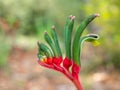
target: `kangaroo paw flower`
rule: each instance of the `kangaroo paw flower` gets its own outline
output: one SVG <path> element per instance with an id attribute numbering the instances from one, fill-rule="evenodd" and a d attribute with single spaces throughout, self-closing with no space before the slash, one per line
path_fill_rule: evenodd
<path id="1" fill-rule="evenodd" d="M 85 29 L 89 23 L 95 19 L 95 18 L 99 16 L 99 14 L 94 14 L 89 16 L 84 20 L 82 22 L 78 28 L 74 37 L 73 38 L 73 43 L 72 40 L 72 33 L 74 24 L 75 16 L 70 15 L 67 19 L 66 22 L 64 29 L 64 42 L 65 48 L 66 54 L 65 52 L 65 57 L 63 57 L 62 52 L 60 47 L 59 42 L 56 31 L 55 26 L 52 26 L 51 33 L 51 38 L 47 32 L 45 32 L 44 37 L 45 40 L 49 46 L 49 48 L 47 45 L 38 42 L 38 62 L 41 66 L 58 71 L 65 75 L 68 79 L 72 81 L 78 90 L 83 90 L 82 86 L 79 79 L 79 75 L 81 67 L 81 59 L 80 61 L 81 48 L 82 44 L 84 41 L 91 42 L 95 45 L 96 45 L 100 44 L 96 41 L 100 38 L 99 37 L 97 34 L 89 34 L 85 36 L 81 37 L 82 34 Z"/>

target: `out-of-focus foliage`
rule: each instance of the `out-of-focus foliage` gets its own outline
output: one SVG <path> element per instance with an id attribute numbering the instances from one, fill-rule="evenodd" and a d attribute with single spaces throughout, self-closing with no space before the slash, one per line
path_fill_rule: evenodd
<path id="1" fill-rule="evenodd" d="M 6 65 L 9 54 L 10 48 L 10 46 L 7 40 L 6 39 L 6 38 L 3 32 L 0 31 L 0 67 L 1 67 L 5 65 Z"/>
<path id="2" fill-rule="evenodd" d="M 89 0 L 86 5 L 86 12 L 87 14 L 95 12 L 99 12 L 101 15 L 100 19 L 97 21 L 97 25 L 95 24 L 97 26 L 99 26 L 100 30 L 101 41 L 99 42 L 101 42 L 101 46 L 104 53 L 103 52 L 99 58 L 101 58 L 105 64 L 111 67 L 111 65 L 117 68 L 118 70 L 120 67 L 120 42 L 119 44 L 120 36 L 120 31 L 119 29 L 120 25 L 119 27 L 120 20 L 119 15 L 120 17 L 120 4 L 119 0 L 105 0 L 107 1 L 103 0 L 97 1 L 93 0 Z"/>
<path id="3" fill-rule="evenodd" d="M 46 29 L 48 32 L 53 24 L 56 26 L 56 27 L 60 37 L 62 39 L 63 35 L 62 34 L 65 21 L 66 17 L 71 14 L 76 16 L 76 22 L 74 23 L 80 23 L 83 18 L 93 13 L 100 13 L 101 15 L 101 17 L 93 22 L 93 23 L 89 25 L 89 28 L 87 28 L 88 32 L 92 32 L 99 33 L 101 37 L 100 40 L 101 44 L 100 46 L 100 50 L 103 52 L 101 53 L 100 54 L 98 49 L 98 54 L 96 59 L 100 60 L 105 63 L 105 65 L 111 66 L 111 65 L 115 67 L 120 68 L 120 42 L 119 44 L 120 37 L 120 33 L 119 26 L 120 28 L 119 22 L 120 24 L 120 17 L 119 19 L 120 13 L 120 4 L 119 0 L 1 0 L 0 3 L 0 20 L 3 19 L 8 23 L 10 28 L 14 31 L 16 29 L 13 29 L 17 24 L 14 25 L 14 24 L 17 20 L 19 27 L 17 27 L 17 35 L 25 35 L 29 37 L 30 35 L 36 37 L 43 38 L 43 33 Z M 3 27 L 0 23 L 0 28 L 6 32 Z M 5 47 L 5 45 L 2 46 L 2 43 L 1 46 L 1 47 Z M 1 56 L 0 54 L 0 58 L 1 60 Z M 75 27 L 78 25 L 74 24 L 76 25 Z M 94 58 L 93 56 L 92 60 Z"/>

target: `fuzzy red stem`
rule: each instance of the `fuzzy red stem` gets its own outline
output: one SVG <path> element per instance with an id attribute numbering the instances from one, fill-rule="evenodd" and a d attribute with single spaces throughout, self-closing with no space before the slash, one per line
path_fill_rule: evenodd
<path id="1" fill-rule="evenodd" d="M 71 75 L 71 73 L 64 69 L 64 72 L 62 72 L 69 80 L 70 78 L 70 82 L 71 80 L 74 84 L 76 86 L 77 90 L 83 90 L 83 88 L 81 84 L 79 79 L 73 78 Z"/>
<path id="2" fill-rule="evenodd" d="M 78 90 L 83 90 L 83 88 L 79 80 L 75 79 L 72 80 L 74 81 L 72 81 L 76 87 L 77 89 Z"/>
<path id="3" fill-rule="evenodd" d="M 79 78 L 76 78 L 72 77 L 71 73 L 64 68 L 60 67 L 58 67 L 58 66 L 54 64 L 54 65 L 58 70 L 59 68 L 59 72 L 63 73 L 69 80 L 73 82 L 77 89 L 78 90 L 83 90 L 83 88 L 80 82 Z"/>

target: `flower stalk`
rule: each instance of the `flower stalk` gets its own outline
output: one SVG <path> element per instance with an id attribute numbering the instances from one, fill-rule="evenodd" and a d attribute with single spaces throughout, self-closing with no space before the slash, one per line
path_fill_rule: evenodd
<path id="1" fill-rule="evenodd" d="M 89 34 L 85 36 L 81 37 L 83 32 L 88 24 L 97 17 L 100 15 L 98 14 L 95 14 L 88 16 L 80 25 L 77 30 L 72 43 L 72 34 L 74 23 L 75 16 L 70 15 L 67 19 L 66 22 L 64 29 L 64 41 L 66 53 L 66 55 L 67 56 L 63 57 L 60 47 L 58 38 L 55 30 L 56 30 L 54 26 L 52 26 L 51 35 L 51 37 L 49 36 L 47 32 L 45 32 L 44 37 L 45 41 L 48 43 L 49 47 L 42 43 L 39 43 L 38 41 L 38 62 L 41 66 L 58 71 L 65 75 L 67 78 L 73 82 L 77 89 L 78 90 L 83 90 L 83 88 L 81 84 L 79 79 L 79 75 L 81 67 L 81 63 L 80 58 L 82 43 L 85 41 L 89 42 L 96 43 L 99 38 L 100 37 L 96 34 Z M 97 42 L 96 46 L 98 44 Z"/>

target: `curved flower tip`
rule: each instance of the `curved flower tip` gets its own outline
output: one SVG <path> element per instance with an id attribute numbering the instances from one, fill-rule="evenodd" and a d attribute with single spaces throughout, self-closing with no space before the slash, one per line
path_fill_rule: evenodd
<path id="1" fill-rule="evenodd" d="M 51 28 L 53 29 L 51 30 L 55 30 L 55 26 L 53 24 Z"/>
<path id="2" fill-rule="evenodd" d="M 86 36 L 94 38 L 97 40 L 99 39 L 99 35 L 95 34 L 89 34 Z"/>
<path id="3" fill-rule="evenodd" d="M 94 14 L 96 17 L 99 17 L 100 15 L 101 14 L 98 13 Z"/>
<path id="4" fill-rule="evenodd" d="M 72 20 L 76 19 L 75 18 L 75 16 L 71 15 L 68 17 Z"/>
<path id="5" fill-rule="evenodd" d="M 44 34 L 48 34 L 46 30 L 44 33 Z"/>
<path id="6" fill-rule="evenodd" d="M 40 43 L 38 40 L 37 42 L 38 48 L 40 44 Z"/>
<path id="7" fill-rule="evenodd" d="M 100 44 L 97 40 L 99 39 L 99 35 L 95 34 L 90 34 L 86 35 L 90 38 L 88 38 L 88 41 L 91 41 L 94 46 L 98 46 Z"/>
<path id="8" fill-rule="evenodd" d="M 70 15 L 69 18 L 71 19 L 73 15 Z"/>

